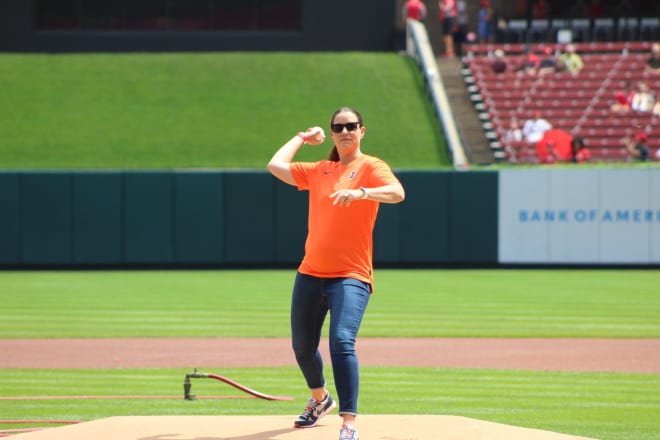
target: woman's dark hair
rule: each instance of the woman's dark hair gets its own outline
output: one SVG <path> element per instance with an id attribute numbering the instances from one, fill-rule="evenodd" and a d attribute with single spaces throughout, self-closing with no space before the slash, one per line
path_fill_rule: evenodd
<path id="1" fill-rule="evenodd" d="M 583 138 L 580 137 L 576 137 L 572 139 L 572 146 L 574 150 L 577 150 L 581 148 L 585 147 L 585 143 Z"/>
<path id="2" fill-rule="evenodd" d="M 344 112 L 348 112 L 352 113 L 357 117 L 360 127 L 364 127 L 362 116 L 359 111 L 353 108 L 349 107 L 343 107 L 336 110 L 333 114 L 330 121 L 330 125 L 332 125 L 336 116 L 340 113 Z M 336 162 L 340 161 L 339 155 L 337 149 L 334 144 L 329 153 L 328 160 Z"/>
<path id="3" fill-rule="evenodd" d="M 577 158 L 576 156 L 579 150 L 585 147 L 585 143 L 583 138 L 579 137 L 574 137 L 571 142 L 572 154 L 572 160 L 573 162 L 577 162 Z"/>

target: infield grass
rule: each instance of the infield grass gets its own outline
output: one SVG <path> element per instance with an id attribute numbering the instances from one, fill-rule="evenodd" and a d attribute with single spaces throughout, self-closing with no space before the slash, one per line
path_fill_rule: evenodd
<path id="1" fill-rule="evenodd" d="M 376 270 L 376 291 L 368 308 L 361 336 L 486 337 L 660 337 L 660 272 L 651 270 Z M 288 337 L 289 298 L 295 270 L 210 271 L 0 272 L 0 338 L 197 336 L 202 337 Z M 660 374 L 597 373 L 503 370 L 366 367 L 362 368 L 361 412 L 367 414 L 437 414 L 456 415 L 607 440 L 653 440 L 660 431 Z M 121 415 L 299 414 L 306 398 L 303 381 L 296 367 L 223 369 L 210 365 L 193 367 L 228 376 L 249 387 L 268 394 L 293 396 L 294 402 L 269 402 L 255 399 L 183 401 L 183 378 L 188 371 L 175 369 L 85 370 L 5 369 L 0 374 L 0 396 L 87 395 L 173 395 L 175 399 L 0 400 L 0 413 L 4 419 L 93 419 Z M 193 381 L 193 393 L 201 396 L 241 394 L 223 383 L 210 380 Z M 330 365 L 326 374 L 333 387 Z"/>
<path id="2" fill-rule="evenodd" d="M 365 414 L 424 414 L 455 415 L 531 428 L 543 429 L 605 440 L 656 440 L 660 425 L 657 414 L 660 409 L 660 375 L 499 370 L 365 367 L 362 371 L 361 412 Z M 267 401 L 256 399 L 202 399 L 187 401 L 183 399 L 183 378 L 190 371 L 168 369 L 106 370 L 3 370 L 0 379 L 2 395 L 18 396 L 71 395 L 87 396 L 122 395 L 168 395 L 174 399 L 116 399 L 0 400 L 0 412 L 6 419 L 93 420 L 110 416 L 135 415 L 291 415 L 293 419 L 302 409 L 307 398 L 300 374 L 294 366 L 277 368 L 201 369 L 227 376 L 254 389 L 270 394 L 294 396 L 294 401 Z M 232 396 L 242 393 L 218 381 L 201 379 L 193 380 L 192 393 L 198 396 Z M 329 387 L 333 387 L 331 371 L 329 367 Z"/>

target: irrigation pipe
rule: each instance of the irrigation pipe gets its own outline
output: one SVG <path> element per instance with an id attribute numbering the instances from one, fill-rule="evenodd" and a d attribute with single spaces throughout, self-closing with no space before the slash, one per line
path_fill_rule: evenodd
<path id="1" fill-rule="evenodd" d="M 187 400 L 193 400 L 197 397 L 190 393 L 192 385 L 190 379 L 195 378 L 209 378 L 221 381 L 242 391 L 257 398 L 268 400 L 289 401 L 294 399 L 292 397 L 284 396 L 274 396 L 262 393 L 247 387 L 226 377 L 210 373 L 199 373 L 196 368 L 193 373 L 186 374 L 184 382 L 184 398 Z"/>

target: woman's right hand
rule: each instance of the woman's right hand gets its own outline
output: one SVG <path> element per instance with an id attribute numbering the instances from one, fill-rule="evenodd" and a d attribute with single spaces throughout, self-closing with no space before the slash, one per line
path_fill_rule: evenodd
<path id="1" fill-rule="evenodd" d="M 305 143 L 312 145 L 318 145 L 324 142 L 325 136 L 324 130 L 320 127 L 313 127 L 308 129 L 305 133 L 301 133 L 303 139 Z"/>

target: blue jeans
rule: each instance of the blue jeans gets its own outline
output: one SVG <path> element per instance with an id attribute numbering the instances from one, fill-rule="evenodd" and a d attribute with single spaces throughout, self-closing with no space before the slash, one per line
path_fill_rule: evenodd
<path id="1" fill-rule="evenodd" d="M 299 366 L 310 389 L 320 388 L 326 385 L 323 370 L 323 361 L 318 348 L 325 318 L 329 310 L 330 314 L 329 343 L 335 384 L 339 400 L 339 414 L 357 414 L 357 403 L 359 388 L 359 370 L 355 347 L 356 337 L 370 297 L 370 284 L 350 278 L 320 278 L 298 273 L 294 284 L 291 311 L 292 346 Z"/>

